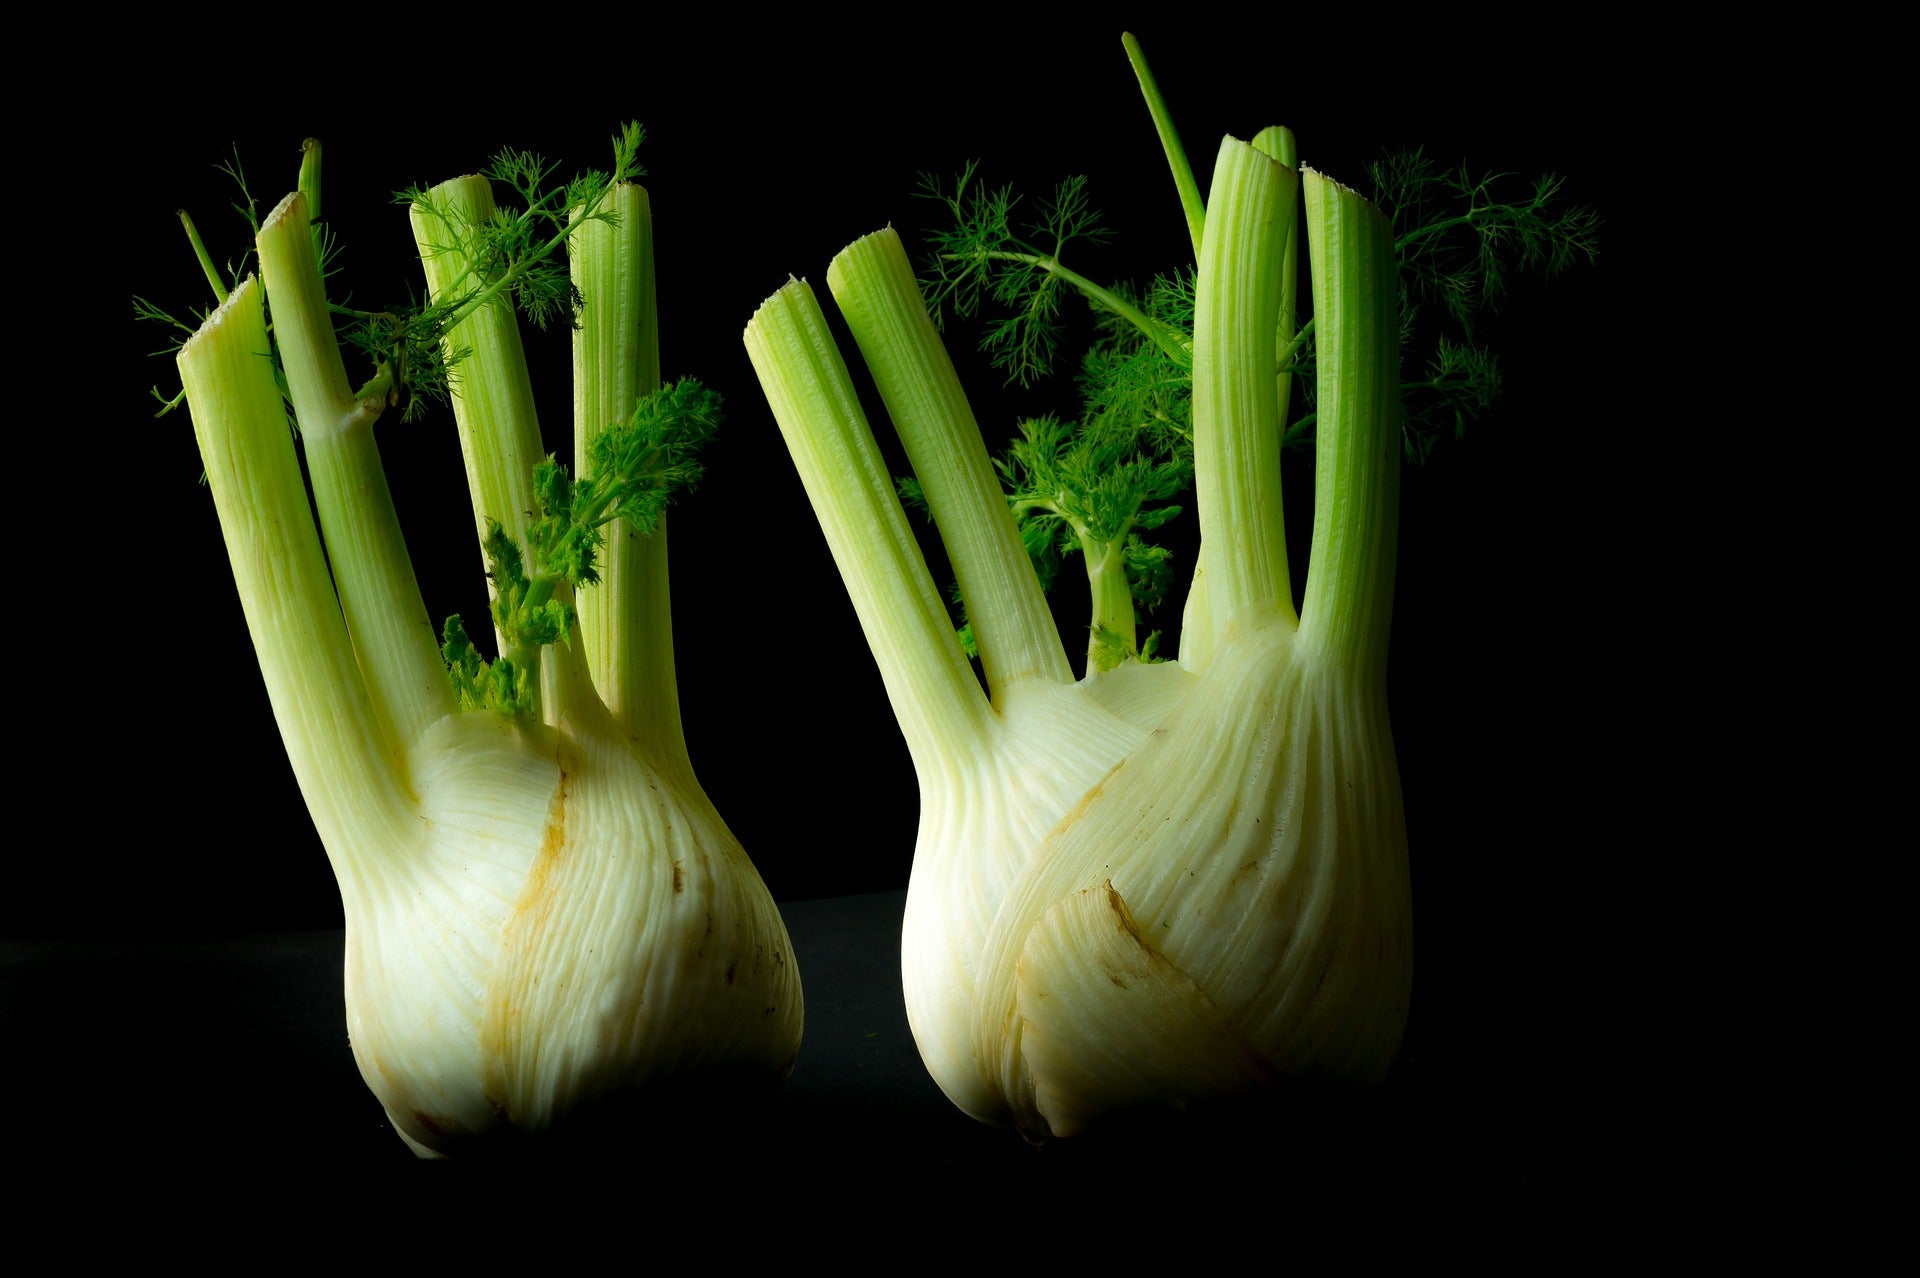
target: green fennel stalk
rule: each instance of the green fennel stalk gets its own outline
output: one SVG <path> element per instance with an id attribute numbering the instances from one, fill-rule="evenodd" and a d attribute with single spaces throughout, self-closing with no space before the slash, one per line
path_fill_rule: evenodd
<path id="1" fill-rule="evenodd" d="M 429 303 L 407 314 L 361 312 L 328 301 L 324 264 L 332 241 L 306 214 L 319 191 L 318 147 L 309 146 L 298 190 L 256 223 L 260 277 L 241 277 L 180 351 L 178 366 L 250 630 L 288 756 L 339 883 L 347 922 L 346 1025 L 362 1075 L 401 1137 L 420 1156 L 493 1156 L 541 1147 L 615 1149 L 706 1105 L 734 1106 L 790 1073 L 802 1027 L 801 993 L 785 929 L 764 884 L 695 779 L 681 733 L 666 594 L 663 512 L 672 493 L 699 478 L 695 449 L 718 426 L 718 399 L 692 380 L 659 386 L 648 200 L 628 179 L 639 131 L 615 140 L 616 170 L 554 187 L 544 161 L 509 152 L 489 172 L 408 194 L 429 278 Z M 492 596 L 498 655 L 482 658 L 456 617 L 437 639 L 428 622 L 373 435 L 376 419 L 442 395 L 453 399 Z M 541 452 L 515 305 L 538 321 L 585 316 L 575 341 L 577 476 Z M 336 322 L 376 369 L 357 391 L 348 382 Z M 312 480 L 311 507 L 290 428 L 289 405 Z M 522 207 L 495 205 L 493 180 L 515 190 Z"/>
<path id="2" fill-rule="evenodd" d="M 1348 1089 L 1378 1084 L 1395 1058 L 1407 1013 L 1412 971 L 1406 828 L 1385 692 L 1401 462 L 1417 448 L 1403 345 L 1422 285 L 1403 265 L 1431 241 L 1397 233 L 1393 213 L 1298 163 L 1293 135 L 1280 127 L 1221 144 L 1205 204 L 1137 43 L 1126 41 L 1172 169 L 1198 260 L 1141 290 L 1093 287 L 1065 258 L 1104 236 L 1077 178 L 1062 184 L 1029 225 L 1016 225 L 1017 198 L 964 172 L 954 184 L 926 183 L 955 224 L 935 237 L 922 288 L 894 231 L 866 235 L 833 258 L 826 279 L 915 472 L 888 492 L 879 452 L 813 288 L 798 279 L 765 300 L 746 328 L 745 343 L 871 647 L 920 780 L 921 817 L 902 936 L 902 974 L 910 1024 L 932 1077 L 965 1113 L 1048 1140 L 1159 1110 L 1244 1106 L 1312 1084 Z M 1103 322 L 1081 375 L 1087 406 L 1080 422 L 1025 421 L 1007 452 L 990 457 L 936 327 L 995 311 L 982 344 L 1015 383 L 1049 371 L 1063 293 L 1084 294 Z M 1201 529 L 1176 660 L 1158 661 L 1135 627 L 1141 600 L 1173 595 L 1170 558 L 1141 535 L 1163 527 L 1189 482 Z M 1281 499 L 1281 453 L 1290 443 L 1315 449 L 1312 558 L 1296 610 Z M 1070 554 L 1084 555 L 1093 599 L 1086 674 L 1076 680 L 1041 589 Z M 967 626 L 952 632 L 900 499 L 930 513 L 956 577 Z M 1434 236 L 1501 237 L 1486 208 Z M 1591 215 L 1579 215 L 1546 238 L 1590 251 Z"/>

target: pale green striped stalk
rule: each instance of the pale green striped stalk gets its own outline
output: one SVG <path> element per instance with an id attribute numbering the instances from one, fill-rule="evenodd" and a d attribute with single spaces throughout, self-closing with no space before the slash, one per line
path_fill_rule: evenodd
<path id="1" fill-rule="evenodd" d="M 379 861 L 351 832 L 367 828 L 391 838 L 404 827 L 406 796 L 391 766 L 398 739 L 384 727 L 362 678 L 317 532 L 271 358 L 260 281 L 251 277 L 241 282 L 180 351 L 177 362 L 237 588 L 272 705 L 296 777 L 340 882 L 363 882 L 381 869 Z"/>
<path id="2" fill-rule="evenodd" d="M 832 261 L 827 280 L 888 409 L 936 518 L 942 521 L 943 537 L 964 596 L 981 601 L 982 611 L 973 628 L 978 653 L 990 687 L 997 689 L 1033 678 L 1063 684 L 1071 679 L 1070 667 L 1010 512 L 999 495 L 999 483 L 953 365 L 921 302 L 917 281 L 897 236 L 890 229 L 855 242 Z"/>
<path id="3" fill-rule="evenodd" d="M 451 377 L 453 409 L 467 475 L 477 539 L 484 544 L 490 519 L 499 523 L 514 543 L 523 544 L 534 504 L 531 484 L 534 467 L 545 454 L 517 316 L 508 298 L 501 297 L 468 313 L 444 334 L 448 356 L 465 349 L 471 354 L 454 366 Z M 483 226 L 496 210 L 490 182 L 480 175 L 468 175 L 439 184 L 410 205 L 410 219 L 432 302 L 444 304 L 457 299 L 476 284 L 475 267 L 465 249 L 472 228 Z M 557 722 L 564 709 L 554 703 L 564 671 L 564 659 L 541 661 L 541 714 L 549 725 Z M 496 629 L 497 648 L 508 651 L 507 638 Z M 554 593 L 565 600 L 571 591 L 562 583 Z"/>
<path id="4" fill-rule="evenodd" d="M 245 613 L 290 760 L 339 882 L 347 925 L 346 1022 L 362 1075 L 407 1143 L 422 1156 L 512 1151 L 529 1135 L 603 1145 L 642 1140 L 654 1117 L 682 1118 L 691 1092 L 708 1105 L 731 1105 L 787 1076 L 798 1048 L 803 1007 L 789 939 L 765 886 L 693 777 L 681 737 L 665 597 L 664 544 L 615 549 L 616 604 L 593 619 L 587 663 L 563 645 L 554 651 L 544 709 L 553 719 L 459 710 L 414 578 L 371 432 L 384 401 L 353 397 L 335 341 L 302 194 L 294 194 L 264 220 L 257 244 L 274 330 L 270 348 L 259 281 L 243 281 L 180 353 L 179 368 Z M 455 339 L 473 350 L 455 384 L 476 512 L 524 530 L 538 440 L 515 319 L 503 302 L 479 308 Z M 657 381 L 646 197 L 635 189 L 615 196 L 622 223 L 583 237 L 582 289 L 604 294 L 575 364 L 584 421 L 605 423 Z M 320 510 L 317 531 L 270 356 L 277 346 Z M 588 663 L 622 691 L 613 712 L 595 694 Z M 484 181 L 452 183 L 470 210 L 487 204 Z"/>
<path id="5" fill-rule="evenodd" d="M 303 195 L 287 202 L 263 223 L 257 241 L 289 395 L 299 422 L 340 605 L 374 705 L 386 724 L 389 751 L 397 751 L 454 708 L 453 694 L 406 548 L 372 431 L 383 407 L 379 400 L 354 400 L 323 293 L 309 285 L 320 276 Z"/>
<path id="6" fill-rule="evenodd" d="M 1392 246 L 1384 217 L 1342 187 L 1305 175 L 1321 352 L 1319 474 L 1306 609 L 1295 617 L 1279 499 L 1283 393 L 1274 361 L 1281 311 L 1290 309 L 1299 175 L 1268 153 L 1290 149 L 1290 135 L 1269 131 L 1260 148 L 1224 141 L 1202 225 L 1194 355 L 1196 477 L 1205 551 L 1205 599 L 1189 611 L 1181 663 L 1125 663 L 1073 683 L 984 448 L 892 231 L 869 236 L 836 257 L 827 278 L 906 447 L 958 575 L 989 688 L 984 695 L 963 660 L 810 288 L 796 281 L 764 303 L 747 329 L 748 348 L 878 661 L 918 773 L 923 808 L 903 931 L 903 975 L 910 1022 L 930 1072 L 961 1109 L 1039 1137 L 1064 1135 L 1137 1111 L 1259 1096 L 1286 1082 L 1377 1083 L 1396 1053 L 1408 1006 L 1410 939 L 1404 822 L 1385 704 L 1385 628 L 1392 587 L 1393 485 L 1398 443 Z"/>
<path id="7" fill-rule="evenodd" d="M 660 388 L 660 364 L 651 213 L 645 189 L 621 183 L 607 197 L 614 220 L 579 221 L 569 242 L 572 278 L 583 296 L 589 299 L 573 335 L 575 474 L 586 474 L 589 445 L 611 424 L 627 420 L 639 400 Z M 620 520 L 609 526 L 597 565 L 601 581 L 578 598 L 578 634 L 593 682 L 613 718 L 630 734 L 655 745 L 663 763 L 691 772 L 682 729 L 674 663 L 665 515 L 651 536 L 642 536 Z"/>

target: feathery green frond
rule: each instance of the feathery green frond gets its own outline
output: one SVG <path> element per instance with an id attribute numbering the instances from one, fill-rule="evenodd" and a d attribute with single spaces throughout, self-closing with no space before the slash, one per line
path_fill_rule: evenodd
<path id="1" fill-rule="evenodd" d="M 1537 274 L 1551 279 L 1578 263 L 1593 261 L 1598 253 L 1599 217 L 1589 205 L 1569 205 L 1564 199 L 1565 179 L 1549 173 L 1526 183 L 1509 172 L 1475 176 L 1465 166 L 1445 171 L 1417 149 L 1389 153 L 1368 167 L 1374 203 L 1391 217 L 1402 282 L 1415 305 L 1440 304 L 1470 339 L 1480 314 L 1499 310 L 1516 275 Z"/>
<path id="2" fill-rule="evenodd" d="M 330 297 L 329 307 L 341 323 L 341 344 L 363 355 L 373 370 L 356 392 L 359 398 L 378 398 L 401 410 L 402 421 L 415 421 L 432 405 L 446 403 L 453 369 L 468 351 L 447 351 L 444 334 L 468 314 L 503 297 L 541 328 L 562 317 L 573 322 L 583 301 L 571 281 L 563 249 L 572 228 L 582 220 L 613 220 L 605 199 L 614 186 L 644 173 L 635 160 L 645 130 L 629 122 L 612 141 L 614 164 L 610 171 L 591 170 L 565 183 L 552 180 L 558 166 L 530 152 L 508 149 L 495 155 L 483 172 L 518 196 L 522 208 L 503 203 L 484 225 L 468 225 L 451 210 L 441 210 L 445 224 L 456 228 L 453 240 L 435 251 L 461 252 L 474 264 L 463 287 L 435 306 L 412 300 L 382 308 L 365 309 L 349 305 L 345 297 Z M 246 271 L 261 220 L 238 153 L 217 167 L 234 182 L 238 195 L 232 206 L 247 222 L 249 248 L 223 271 L 216 268 L 194 222 L 183 209 L 181 222 L 218 303 Z M 320 213 L 322 147 L 316 139 L 304 142 L 298 187 L 307 199 L 315 250 L 323 279 L 331 283 L 340 272 L 341 243 Z M 196 328 L 144 298 L 135 298 L 136 318 L 192 331 Z M 395 196 L 398 203 L 434 202 L 430 191 L 416 186 Z M 157 391 L 162 404 L 179 403 Z"/>
<path id="3" fill-rule="evenodd" d="M 1020 435 L 997 463 L 1036 571 L 1048 585 L 1061 556 L 1086 552 L 1091 575 L 1109 547 L 1122 547 L 1136 607 L 1149 610 L 1169 593 L 1172 571 L 1167 553 L 1135 538 L 1158 527 L 1177 507 L 1164 505 L 1191 481 L 1194 273 L 1190 265 L 1155 277 L 1142 292 L 1126 284 L 1098 287 L 1059 260 L 1070 242 L 1098 245 L 1109 237 L 1078 178 L 1063 183 L 1024 233 L 1014 227 L 1021 200 L 1011 187 L 982 184 L 975 161 L 950 186 L 923 176 L 920 193 L 944 206 L 952 223 L 928 235 L 934 250 L 922 285 L 937 323 L 947 315 L 985 322 L 981 346 L 1012 381 L 1027 386 L 1050 371 L 1058 354 L 1061 287 L 1078 290 L 1094 310 L 1095 335 L 1079 366 L 1082 420 L 1072 427 L 1050 418 L 1020 423 Z M 1502 387 L 1499 362 L 1477 337 L 1476 321 L 1499 308 L 1520 275 L 1553 276 L 1596 255 L 1599 220 L 1592 208 L 1567 203 L 1563 179 L 1549 174 L 1518 188 L 1510 175 L 1443 170 L 1418 150 L 1389 153 L 1369 168 L 1376 202 L 1392 219 L 1401 282 L 1403 437 L 1406 457 L 1423 461 L 1443 436 L 1458 437 L 1497 402 Z M 1310 314 L 1282 317 L 1275 373 L 1289 379 L 1291 411 L 1282 438 L 1286 450 L 1312 448 L 1317 420 L 1315 328 Z M 1091 655 L 1096 665 L 1127 646 L 1128 627 L 1111 617 L 1094 621 Z M 1196 205 L 1188 214 L 1196 235 L 1205 215 Z"/>
<path id="4" fill-rule="evenodd" d="M 1445 170 L 1418 150 L 1389 152 L 1369 167 L 1374 203 L 1391 218 L 1401 285 L 1401 337 L 1405 447 L 1409 460 L 1424 461 L 1442 436 L 1461 437 L 1469 423 L 1488 413 L 1501 396 L 1501 376 L 1497 358 L 1480 342 L 1480 320 L 1501 310 L 1517 277 L 1533 275 L 1549 279 L 1597 256 L 1599 219 L 1592 207 L 1567 203 L 1564 178 L 1548 173 L 1528 182 L 1506 172 L 1475 176 L 1464 166 Z"/>
<path id="5" fill-rule="evenodd" d="M 947 206 L 954 225 L 930 233 L 936 251 L 927 264 L 933 280 L 924 291 L 936 324 L 941 324 L 947 308 L 963 319 L 980 315 L 983 301 L 992 300 L 1003 312 L 982 337 L 980 345 L 1012 383 L 1026 386 L 1051 373 L 1058 352 L 1060 295 L 1063 284 L 1087 292 L 1092 286 L 1064 267 L 1062 256 L 1075 241 L 1095 246 L 1110 238 L 1086 193 L 1086 179 L 1079 175 L 1062 180 L 1021 235 L 1014 229 L 1013 216 L 1021 202 L 1010 187 L 990 188 L 976 181 L 977 163 L 968 163 L 950 190 L 936 178 L 922 176 L 920 194 Z M 1107 301 L 1096 288 L 1089 296 L 1099 305 Z"/>
<path id="6" fill-rule="evenodd" d="M 576 481 L 553 455 L 536 464 L 533 477 L 534 516 L 525 533 L 526 553 L 491 519 L 484 546 L 495 591 L 493 618 L 504 643 L 503 656 L 520 674 L 505 680 L 466 643 L 464 647 L 451 641 L 456 631 L 464 641 L 466 633 L 457 616 L 447 620 L 443 654 L 459 697 L 480 696 L 479 705 L 510 712 L 530 704 L 538 647 L 570 640 L 577 614 L 568 599 L 571 590 L 599 583 L 596 561 L 605 543 L 605 526 L 619 518 L 641 534 L 651 537 L 674 494 L 696 485 L 703 472 L 696 454 L 723 422 L 719 395 L 690 377 L 671 383 L 639 401 L 627 421 L 611 425 L 589 444 L 589 472 Z M 503 687 L 513 697 L 501 701 Z"/>

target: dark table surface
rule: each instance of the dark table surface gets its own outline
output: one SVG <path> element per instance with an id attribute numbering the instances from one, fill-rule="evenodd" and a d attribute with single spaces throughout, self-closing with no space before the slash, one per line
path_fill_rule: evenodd
<path id="1" fill-rule="evenodd" d="M 1006 1174 L 1064 1186 L 1108 1181 L 1147 1169 L 1233 1167 L 1239 1184 L 1363 1184 L 1386 1191 L 1507 1194 L 1611 1180 L 1622 1166 L 1638 1168 L 1639 1184 L 1725 1183 L 1727 1175 L 1879 1185 L 1913 1179 L 1913 1152 L 1865 1136 L 1852 1144 L 1735 1149 L 1706 1127 L 1687 1127 L 1685 1103 L 1662 1115 L 1625 1115 L 1619 1096 L 1596 1088 L 1589 1065 L 1569 1058 L 1559 1070 L 1510 1071 L 1452 1049 L 1452 1037 L 1414 1027 L 1400 1063 L 1382 1091 L 1357 1101 L 1302 1097 L 1218 1124 L 1180 1120 L 1033 1147 L 1015 1133 L 977 1123 L 950 1105 L 921 1066 L 899 993 L 898 942 L 904 891 L 783 903 L 806 991 L 806 1037 L 792 1078 L 770 1104 L 702 1115 L 634 1156 L 634 1165 L 837 1167 L 878 1182 L 909 1171 Z M 63 1159 L 112 1168 L 220 1163 L 329 1170 L 403 1168 L 416 1163 L 359 1077 L 345 1033 L 341 986 L 343 933 L 318 931 L 159 940 L 74 937 L 0 942 L 0 1026 L 4 1026 L 6 1094 L 14 1099 L 13 1153 L 22 1167 Z"/>

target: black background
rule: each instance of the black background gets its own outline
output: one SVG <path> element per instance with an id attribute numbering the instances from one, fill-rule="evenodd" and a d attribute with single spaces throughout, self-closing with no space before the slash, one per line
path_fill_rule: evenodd
<path id="1" fill-rule="evenodd" d="M 70 513 L 21 563 L 60 604 L 23 689 L 36 726 L 16 741 L 45 834 L 23 835 L 0 911 L 0 938 L 231 936 L 341 927 L 339 897 L 279 746 L 184 413 L 153 422 L 149 386 L 177 386 L 159 331 L 132 323 L 130 295 L 195 307 L 205 292 L 172 210 L 190 208 L 219 257 L 242 246 L 219 161 L 237 150 L 264 208 L 292 185 L 302 137 L 325 141 L 327 212 L 347 245 L 346 283 L 368 302 L 419 285 L 404 213 L 388 194 L 473 170 L 503 144 L 599 166 L 620 120 L 642 120 L 658 256 L 664 372 L 697 374 L 727 396 L 729 425 L 707 454 L 707 481 L 671 515 L 677 662 L 689 747 L 707 790 L 782 902 L 904 889 L 918 811 L 915 778 L 854 619 L 739 339 L 753 308 L 792 274 L 823 282 L 826 261 L 851 239 L 891 222 L 914 243 L 931 210 L 913 195 L 921 172 L 954 173 L 967 159 L 1039 196 L 1063 174 L 1083 172 L 1118 241 L 1079 265 L 1095 278 L 1144 278 L 1190 259 L 1176 197 L 1119 41 L 1118 19 L 985 32 L 874 25 L 713 28 L 672 40 L 456 38 L 457 59 L 421 57 L 403 34 L 354 59 L 204 49 L 196 82 L 102 84 L 103 105 L 121 125 L 94 136 L 64 122 L 41 140 L 117 175 L 65 216 L 73 249 L 42 262 L 87 321 L 86 336 L 49 338 L 59 391 L 40 406 L 52 473 L 28 498 Z M 1703 512 L 1696 476 L 1720 426 L 1695 389 L 1720 354 L 1689 336 L 1720 324 L 1696 288 L 1700 249 L 1671 232 L 1689 206 L 1687 156 L 1738 104 L 1683 105 L 1675 89 L 1692 52 L 1591 26 L 1573 54 L 1527 32 L 1503 55 L 1470 30 L 1299 23 L 1195 31 L 1136 26 L 1204 186 L 1218 135 L 1292 125 L 1306 163 L 1355 184 L 1382 147 L 1416 145 L 1475 167 L 1557 172 L 1606 219 L 1599 265 L 1521 293 L 1490 333 L 1506 359 L 1508 397 L 1496 416 L 1405 479 L 1390 696 L 1412 844 L 1420 963 L 1413 1042 L 1442 1077 L 1510 1078 L 1542 1130 L 1676 1141 L 1715 1151 L 1760 1133 L 1820 1149 L 1912 1148 L 1913 1110 L 1893 1095 L 1897 972 L 1877 968 L 1832 998 L 1824 974 L 1859 971 L 1846 955 L 1808 975 L 1755 943 L 1752 866 L 1771 872 L 1784 831 L 1739 810 L 1761 778 L 1726 776 L 1726 683 L 1714 621 L 1729 594 L 1721 513 Z M 450 415 L 381 426 L 382 449 L 430 614 L 484 614 L 484 588 Z M 1007 391 L 963 335 L 949 343 L 991 443 L 1021 414 L 1072 402 Z M 564 451 L 570 414 L 565 333 L 528 336 L 547 444 Z M 1779 930 L 1828 955 L 1857 941 L 1818 905 Z M 1306 469 L 1292 465 L 1289 494 L 1296 560 L 1304 553 Z M 1766 1018 L 1782 1003 L 1798 1010 L 1798 1032 L 1778 1032 Z"/>

